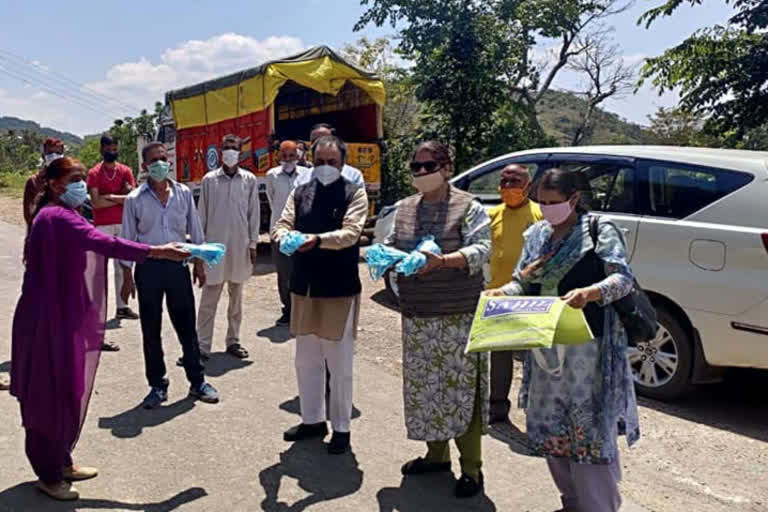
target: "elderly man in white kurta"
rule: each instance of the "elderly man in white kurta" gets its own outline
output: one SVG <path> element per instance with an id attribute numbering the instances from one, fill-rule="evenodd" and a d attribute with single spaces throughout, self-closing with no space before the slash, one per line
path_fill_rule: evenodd
<path id="1" fill-rule="evenodd" d="M 202 181 L 198 207 L 206 241 L 225 244 L 227 249 L 223 261 L 207 271 L 207 281 L 202 291 L 198 319 L 198 329 L 201 357 L 206 360 L 211 353 L 216 312 L 225 282 L 229 292 L 228 325 L 226 339 L 227 353 L 239 358 L 248 358 L 248 351 L 240 344 L 239 337 L 242 318 L 242 303 L 243 285 L 252 274 L 257 252 L 260 221 L 260 209 L 256 177 L 251 172 L 238 168 L 242 140 L 233 135 L 226 135 L 222 142 L 222 167 L 207 174 Z"/>

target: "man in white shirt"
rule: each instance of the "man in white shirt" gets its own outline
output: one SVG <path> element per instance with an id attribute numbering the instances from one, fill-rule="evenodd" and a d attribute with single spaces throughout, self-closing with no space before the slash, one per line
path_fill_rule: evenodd
<path id="1" fill-rule="evenodd" d="M 222 167 L 206 175 L 202 181 L 198 208 L 206 242 L 223 243 L 227 248 L 223 261 L 207 271 L 207 281 L 202 291 L 198 319 L 198 328 L 201 357 L 206 360 L 211 353 L 216 309 L 226 282 L 229 294 L 228 327 L 226 341 L 227 353 L 241 359 L 248 357 L 248 351 L 238 342 L 242 317 L 242 296 L 244 283 L 252 275 L 257 253 L 257 246 L 259 238 L 260 212 L 257 179 L 252 173 L 238 167 L 242 142 L 236 135 L 226 135 L 222 142 Z"/>
<path id="2" fill-rule="evenodd" d="M 284 207 L 289 196 L 296 186 L 301 177 L 310 174 L 308 169 L 297 165 L 298 158 L 297 145 L 294 141 L 282 141 L 279 151 L 280 165 L 268 171 L 265 179 L 266 183 L 266 194 L 271 208 L 270 231 L 281 217 Z M 272 241 L 272 254 L 274 263 L 277 270 L 278 289 L 282 305 L 282 315 L 277 321 L 277 325 L 290 325 L 291 303 L 289 284 L 292 267 L 292 259 L 280 252 L 278 243 Z"/>
<path id="3" fill-rule="evenodd" d="M 362 188 L 366 188 L 362 172 L 358 169 L 345 163 L 341 173 L 342 177 L 348 180 Z M 315 142 L 321 137 L 336 135 L 333 127 L 324 123 L 320 123 L 313 126 L 310 136 L 310 141 L 313 147 Z M 309 183 L 314 176 L 314 172 L 310 172 L 300 177 L 296 185 L 297 186 Z"/>

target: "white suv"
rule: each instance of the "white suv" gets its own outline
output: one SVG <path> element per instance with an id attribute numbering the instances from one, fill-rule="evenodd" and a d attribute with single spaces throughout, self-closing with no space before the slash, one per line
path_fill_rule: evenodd
<path id="1" fill-rule="evenodd" d="M 660 327 L 657 338 L 630 351 L 630 359 L 639 393 L 655 398 L 672 400 L 688 391 L 694 385 L 721 379 L 723 367 L 768 368 L 768 152 L 678 147 L 626 146 L 593 146 L 529 150 L 505 155 L 481 164 L 453 179 L 454 186 L 473 193 L 488 206 L 499 204 L 498 186 L 501 169 L 512 162 L 526 165 L 534 178 L 547 168 L 558 167 L 583 173 L 589 189 L 582 194 L 594 213 L 610 217 L 625 234 L 633 271 L 657 308 Z M 379 237 L 393 220 L 396 206 L 383 209 L 375 230 Z"/>

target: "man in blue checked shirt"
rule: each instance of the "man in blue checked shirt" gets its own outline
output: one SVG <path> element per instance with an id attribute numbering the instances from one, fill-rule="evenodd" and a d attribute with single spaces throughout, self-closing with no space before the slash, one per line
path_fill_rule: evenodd
<path id="1" fill-rule="evenodd" d="M 191 384 L 189 395 L 207 403 L 218 403 L 219 395 L 215 388 L 205 381 L 196 328 L 196 306 L 188 265 L 155 260 L 136 265 L 135 280 L 129 262 L 122 262 L 124 270 L 123 298 L 138 295 L 146 375 L 151 389 L 141 405 L 148 409 L 154 408 L 167 400 L 169 382 L 167 378 L 161 339 L 163 301 L 165 297 L 169 315 L 183 350 L 182 359 L 187 378 Z M 129 194 L 124 204 L 122 234 L 125 239 L 149 244 L 166 243 L 184 243 L 189 235 L 193 244 L 204 243 L 204 236 L 197 210 L 189 188 L 168 178 L 169 165 L 166 150 L 162 143 L 153 142 L 142 148 L 142 167 L 148 174 L 148 180 Z M 204 286 L 206 279 L 203 263 L 197 258 L 194 262 L 194 279 L 200 287 Z"/>

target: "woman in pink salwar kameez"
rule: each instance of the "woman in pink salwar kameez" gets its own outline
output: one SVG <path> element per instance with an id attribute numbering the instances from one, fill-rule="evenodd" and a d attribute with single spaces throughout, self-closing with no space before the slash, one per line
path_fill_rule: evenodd
<path id="1" fill-rule="evenodd" d="M 173 246 L 152 247 L 101 234 L 76 211 L 87 198 L 83 164 L 73 158 L 61 158 L 51 163 L 44 176 L 44 187 L 25 243 L 24 256 L 26 265 L 21 294 L 14 316 L 12 338 L 11 394 L 19 399 L 23 425 L 26 431 L 26 454 L 39 480 L 38 487 L 54 499 L 77 500 L 79 495 L 70 482 L 95 477 L 98 470 L 73 465 L 71 454 L 81 431 L 92 389 L 104 335 L 106 315 L 106 262 L 108 258 L 141 262 L 148 258 L 162 258 L 180 261 L 190 255 Z"/>

